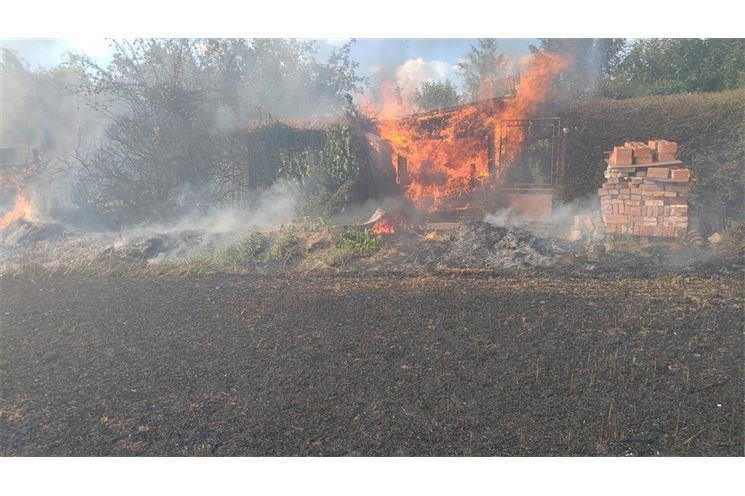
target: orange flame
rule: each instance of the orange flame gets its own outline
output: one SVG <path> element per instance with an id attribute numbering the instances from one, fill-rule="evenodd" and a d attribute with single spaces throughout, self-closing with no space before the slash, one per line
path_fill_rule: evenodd
<path id="1" fill-rule="evenodd" d="M 31 217 L 31 206 L 25 194 L 19 193 L 16 197 L 12 208 L 0 218 L 0 230 L 6 227 L 17 220 Z"/>
<path id="2" fill-rule="evenodd" d="M 487 142 L 490 136 L 496 139 L 501 121 L 507 119 L 530 118 L 548 97 L 553 80 L 566 65 L 565 60 L 558 56 L 549 54 L 537 54 L 530 58 L 513 97 L 501 100 L 491 100 L 461 107 L 447 112 L 421 114 L 406 118 L 415 109 L 385 84 L 381 87 L 384 99 L 377 115 L 381 137 L 389 141 L 393 149 L 392 166 L 397 170 L 398 156 L 406 157 L 407 187 L 406 196 L 421 206 L 428 205 L 435 207 L 444 198 L 468 192 L 477 184 L 483 182 L 488 175 Z M 524 141 L 523 130 L 519 127 L 509 127 L 501 133 L 510 147 L 503 151 L 504 167 L 520 153 Z"/>
<path id="3" fill-rule="evenodd" d="M 394 223 L 390 220 L 386 218 L 382 218 L 375 223 L 372 227 L 372 232 L 379 235 L 386 234 L 393 234 L 395 231 L 395 227 Z"/>

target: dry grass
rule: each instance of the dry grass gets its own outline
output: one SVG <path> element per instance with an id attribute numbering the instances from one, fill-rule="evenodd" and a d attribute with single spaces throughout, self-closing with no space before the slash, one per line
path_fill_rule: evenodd
<path id="1" fill-rule="evenodd" d="M 133 258 L 125 252 L 110 248 L 102 253 L 88 254 L 56 260 L 49 260 L 30 251 L 24 257 L 0 267 L 0 273 L 12 276 L 27 276 L 40 278 L 74 274 L 103 277 L 113 276 L 134 277 L 146 277 L 202 275 L 218 273 L 242 273 L 258 269 L 285 269 L 306 271 L 343 266 L 353 259 L 371 256 L 378 251 L 382 244 L 382 239 L 366 230 L 360 231 L 340 230 L 334 231 L 314 225 L 306 227 L 302 225 L 288 227 L 269 233 L 253 232 L 226 246 L 210 251 L 205 251 L 183 258 L 142 260 Z"/>

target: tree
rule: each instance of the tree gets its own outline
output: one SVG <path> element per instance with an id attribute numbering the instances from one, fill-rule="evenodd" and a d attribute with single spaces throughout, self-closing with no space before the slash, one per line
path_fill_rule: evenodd
<path id="1" fill-rule="evenodd" d="M 114 61 L 107 67 L 100 67 L 87 56 L 80 59 L 92 83 L 83 91 L 96 108 L 110 118 L 102 145 L 92 153 L 78 157 L 85 170 L 83 177 L 89 199 L 103 209 L 107 215 L 125 223 L 166 218 L 200 204 L 215 204 L 278 177 L 279 170 L 266 171 L 266 164 L 254 159 L 246 143 L 245 129 L 271 123 L 267 115 L 300 117 L 341 114 L 349 100 L 348 95 L 357 90 L 363 79 L 355 74 L 357 66 L 349 56 L 349 43 L 333 53 L 326 64 L 315 60 L 315 43 L 284 39 L 258 40 L 234 39 L 142 39 L 131 41 L 113 41 Z"/>
<path id="2" fill-rule="evenodd" d="M 603 88 L 604 95 L 615 98 L 626 98 L 638 96 L 687 92 L 710 92 L 745 87 L 745 39 L 639 39 L 629 46 L 622 58 L 610 67 Z"/>
<path id="3" fill-rule="evenodd" d="M 606 39 L 580 38 L 564 39 L 554 38 L 550 39 L 541 39 L 540 46 L 530 45 L 531 53 L 550 53 L 559 55 L 568 60 L 567 66 L 554 81 L 559 95 L 566 100 L 596 96 L 601 92 L 602 82 L 607 78 L 610 71 L 621 59 L 626 43 L 624 39 L 604 38 Z"/>
<path id="4" fill-rule="evenodd" d="M 506 77 L 507 61 L 506 57 L 498 51 L 498 42 L 494 39 L 479 39 L 476 45 L 472 45 L 464 61 L 458 63 L 457 68 L 463 78 L 465 95 L 472 101 L 477 101 L 501 96 L 505 94 L 508 88 Z"/>
<path id="5" fill-rule="evenodd" d="M 430 110 L 443 108 L 456 105 L 460 102 L 460 97 L 455 86 L 447 79 L 444 81 L 425 81 L 416 89 L 415 98 L 415 102 L 418 108 L 422 110 Z"/>
<path id="6" fill-rule="evenodd" d="M 3 123 L 0 127 L 0 143 L 4 146 L 15 147 L 30 146 L 50 155 L 66 154 L 77 141 L 79 131 L 94 127 L 95 115 L 73 93 L 70 89 L 88 83 L 83 68 L 71 57 L 59 66 L 49 69 L 32 69 L 11 50 L 3 49 L 0 52 L 0 112 Z"/>

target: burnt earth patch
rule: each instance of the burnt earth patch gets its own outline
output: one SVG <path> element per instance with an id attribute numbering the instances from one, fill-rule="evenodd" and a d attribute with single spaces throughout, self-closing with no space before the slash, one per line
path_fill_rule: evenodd
<path id="1" fill-rule="evenodd" d="M 0 452 L 4 455 L 727 455 L 743 456 L 743 282 L 741 276 L 670 276 L 596 279 L 530 273 L 510 275 L 445 273 L 431 276 L 371 275 L 218 275 L 176 278 L 92 278 L 73 276 L 0 278 Z"/>

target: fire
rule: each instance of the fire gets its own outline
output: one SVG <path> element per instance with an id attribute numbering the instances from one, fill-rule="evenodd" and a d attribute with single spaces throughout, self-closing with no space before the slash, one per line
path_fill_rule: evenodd
<path id="1" fill-rule="evenodd" d="M 19 193 L 16 197 L 12 208 L 0 218 L 0 230 L 6 227 L 17 220 L 31 217 L 31 206 L 25 194 Z"/>
<path id="2" fill-rule="evenodd" d="M 395 231 L 395 225 L 391 220 L 386 218 L 382 218 L 375 223 L 372 227 L 372 232 L 379 235 L 384 234 L 393 234 Z"/>
<path id="3" fill-rule="evenodd" d="M 553 80 L 566 63 L 561 57 L 548 54 L 536 54 L 529 60 L 513 97 L 500 100 L 491 100 L 460 107 L 448 112 L 419 114 L 408 118 L 415 110 L 385 84 L 382 88 L 383 94 L 382 106 L 377 115 L 381 137 L 390 142 L 394 152 L 392 158 L 394 170 L 401 172 L 399 157 L 405 157 L 406 178 L 399 176 L 399 181 L 407 186 L 406 196 L 421 206 L 436 207 L 442 199 L 468 192 L 489 177 L 487 150 L 487 142 L 498 143 L 501 120 L 525 118 L 532 116 L 549 95 Z M 501 135 L 510 146 L 501 154 L 506 163 L 500 164 L 503 169 L 520 151 L 524 138 L 522 129 L 517 126 L 503 129 Z"/>

